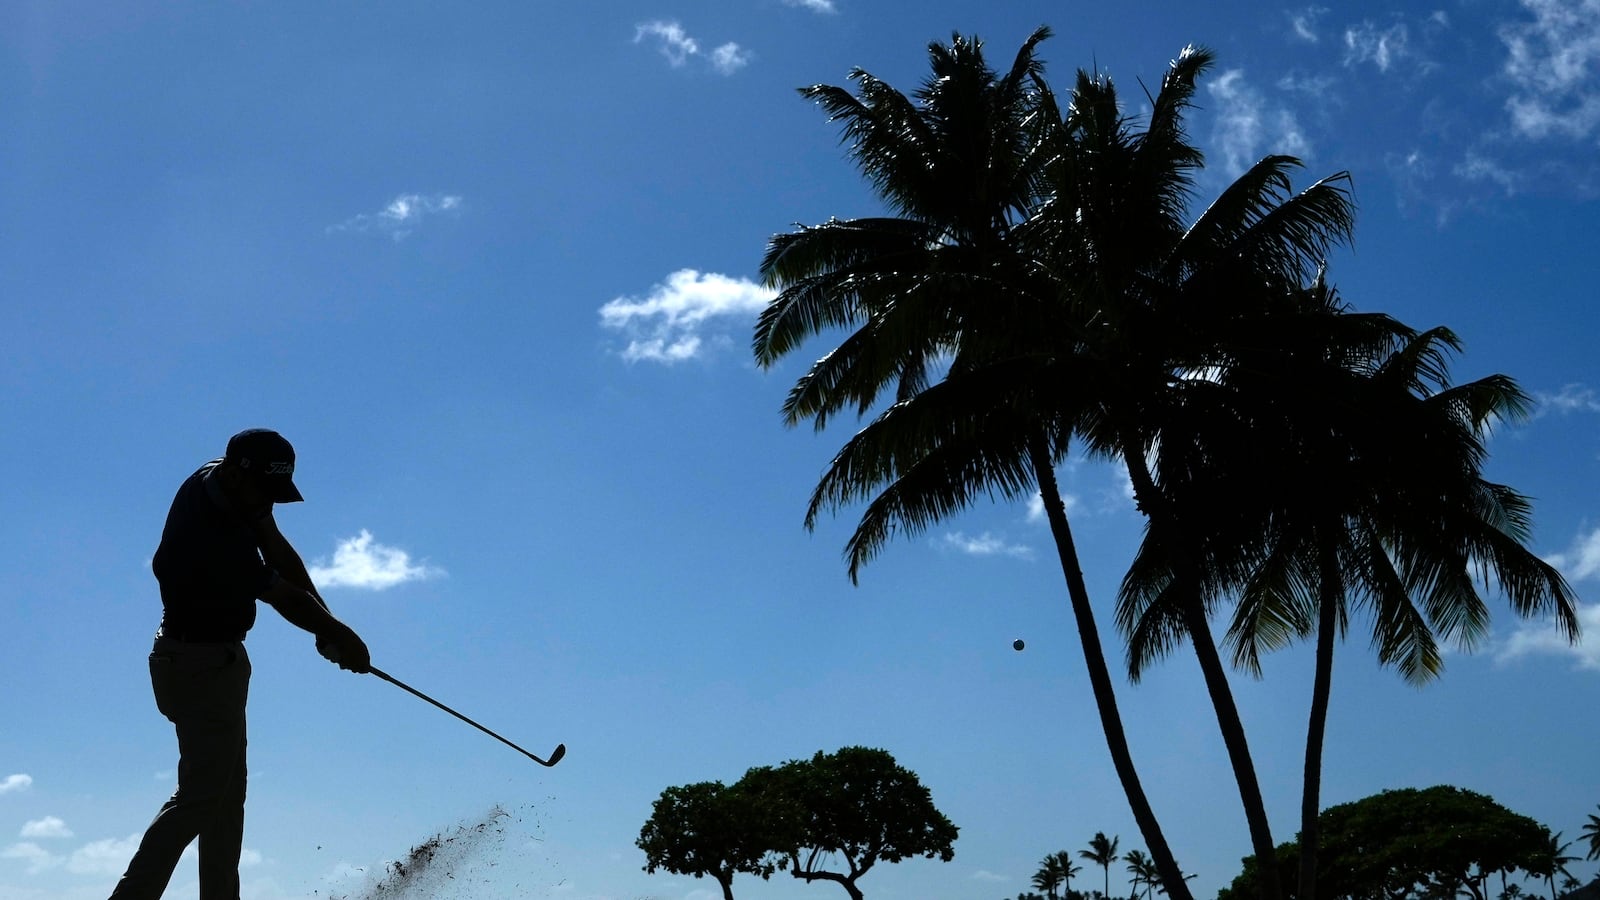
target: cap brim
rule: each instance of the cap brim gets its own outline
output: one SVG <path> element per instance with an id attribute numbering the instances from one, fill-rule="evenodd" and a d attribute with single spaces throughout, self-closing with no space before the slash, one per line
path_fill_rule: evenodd
<path id="1" fill-rule="evenodd" d="M 301 493 L 289 478 L 282 478 L 273 485 L 272 496 L 273 502 L 278 503 L 300 502 L 304 499 Z"/>

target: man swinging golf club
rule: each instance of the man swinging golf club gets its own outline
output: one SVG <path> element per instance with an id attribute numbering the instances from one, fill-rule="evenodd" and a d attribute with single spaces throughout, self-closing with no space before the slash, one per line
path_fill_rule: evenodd
<path id="1" fill-rule="evenodd" d="M 157 707 L 175 726 L 180 756 L 176 791 L 157 813 L 113 893 L 112 900 L 154 900 L 161 897 L 185 848 L 198 837 L 199 900 L 238 900 L 246 782 L 246 703 L 251 667 L 243 642 L 256 617 L 256 599 L 264 601 L 291 623 L 317 636 L 317 650 L 346 670 L 362 674 L 370 669 L 369 649 L 352 629 L 332 616 L 318 594 L 300 556 L 280 532 L 272 516 L 272 504 L 303 500 L 292 479 L 295 453 L 289 442 L 273 430 L 250 429 L 232 436 L 222 458 L 208 462 L 182 483 L 172 504 L 153 563 L 164 611 L 148 663 Z"/>

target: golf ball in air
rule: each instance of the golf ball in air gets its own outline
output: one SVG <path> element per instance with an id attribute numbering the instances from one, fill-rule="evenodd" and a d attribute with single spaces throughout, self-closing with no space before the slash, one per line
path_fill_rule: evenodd
<path id="1" fill-rule="evenodd" d="M 1025 645 L 1024 641 L 1021 639 L 1014 640 L 1012 645 L 1015 651 L 1021 651 L 1024 649 Z"/>

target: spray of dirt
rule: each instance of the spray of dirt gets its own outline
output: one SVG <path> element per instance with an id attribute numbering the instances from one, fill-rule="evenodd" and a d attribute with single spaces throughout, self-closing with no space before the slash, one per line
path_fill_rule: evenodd
<path id="1" fill-rule="evenodd" d="M 470 898 L 494 896 L 489 872 L 505 842 L 508 827 L 520 820 L 498 805 L 474 821 L 462 823 L 434 834 L 410 849 L 404 858 L 389 862 L 358 894 L 330 894 L 330 900 L 419 900 L 443 897 Z"/>

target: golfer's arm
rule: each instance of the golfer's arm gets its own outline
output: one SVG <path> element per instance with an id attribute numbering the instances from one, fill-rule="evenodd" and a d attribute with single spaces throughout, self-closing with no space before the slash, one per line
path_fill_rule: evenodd
<path id="1" fill-rule="evenodd" d="M 291 583 L 287 578 L 280 578 L 259 598 L 270 605 L 288 622 L 316 635 L 320 638 L 331 637 L 342 632 L 352 631 L 348 626 L 336 619 L 325 607 L 316 596 Z"/>
<path id="2" fill-rule="evenodd" d="M 327 610 L 327 604 L 320 596 L 299 554 L 281 533 L 269 511 L 255 526 L 257 540 L 265 562 L 276 571 L 283 580 L 309 594 L 322 609 Z"/>

